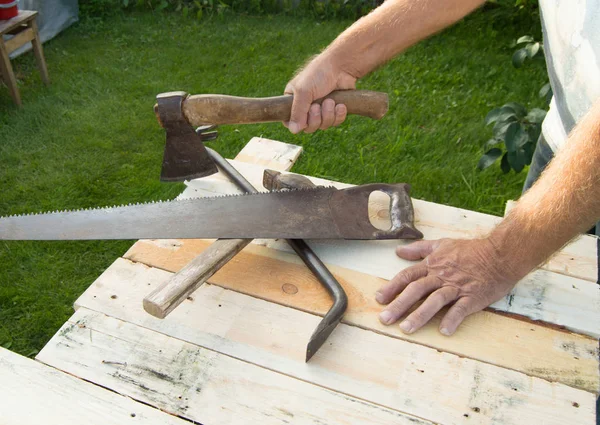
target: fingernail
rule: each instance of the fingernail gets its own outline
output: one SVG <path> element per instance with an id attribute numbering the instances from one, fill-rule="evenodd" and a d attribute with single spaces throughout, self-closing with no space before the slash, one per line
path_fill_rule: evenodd
<path id="1" fill-rule="evenodd" d="M 413 326 L 411 322 L 407 320 L 404 320 L 399 326 L 403 332 L 407 333 L 411 333 L 413 329 Z"/>
<path id="2" fill-rule="evenodd" d="M 289 126 L 289 130 L 293 133 L 295 134 L 298 133 L 299 129 L 299 125 L 295 122 L 290 122 Z"/>
<path id="3" fill-rule="evenodd" d="M 445 327 L 440 329 L 440 333 L 446 336 L 450 336 L 451 335 L 450 331 L 446 328 Z"/>
<path id="4" fill-rule="evenodd" d="M 381 321 L 386 324 L 389 324 L 392 320 L 392 313 L 389 311 L 385 310 L 381 312 L 379 316 Z"/>
<path id="5" fill-rule="evenodd" d="M 377 291 L 376 293 L 376 297 L 375 297 L 377 302 L 381 304 L 383 304 L 385 302 L 383 294 L 381 292 Z"/>

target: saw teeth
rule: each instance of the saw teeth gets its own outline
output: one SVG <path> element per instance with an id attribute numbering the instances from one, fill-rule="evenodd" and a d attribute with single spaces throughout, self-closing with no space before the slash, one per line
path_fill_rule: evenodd
<path id="1" fill-rule="evenodd" d="M 90 207 L 72 210 L 57 210 L 49 212 L 37 212 L 39 213 L 30 212 L 22 214 L 17 214 L 1 217 L 0 220 L 19 217 L 34 216 L 68 213 L 75 213 L 85 211 L 107 210 L 119 208 L 126 208 L 134 206 L 140 206 L 153 204 L 172 203 L 178 203 L 190 201 L 195 201 L 199 199 L 206 200 L 235 197 L 256 196 L 262 196 L 271 195 L 279 193 L 307 192 L 314 191 L 329 191 L 338 190 L 332 186 L 319 186 L 321 187 L 310 188 L 284 189 L 268 192 L 247 193 L 218 195 L 209 197 L 193 197 L 184 199 L 164 200 L 141 202 L 118 205 L 99 207 Z"/>

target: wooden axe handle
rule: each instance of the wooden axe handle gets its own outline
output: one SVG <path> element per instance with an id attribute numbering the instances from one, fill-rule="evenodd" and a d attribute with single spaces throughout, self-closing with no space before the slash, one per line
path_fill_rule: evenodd
<path id="1" fill-rule="evenodd" d="M 269 122 L 278 122 L 289 121 L 293 99 L 293 95 L 287 95 L 262 98 L 251 98 L 212 94 L 192 95 L 183 101 L 183 113 L 189 123 L 193 126 L 199 126 L 209 124 L 219 125 L 228 124 L 243 124 Z M 319 104 L 324 100 L 331 97 L 337 104 L 341 103 L 346 105 L 349 114 L 359 115 L 375 119 L 381 119 L 388 111 L 388 97 L 386 93 L 363 90 L 341 90 L 332 92 L 328 95 L 314 102 Z"/>

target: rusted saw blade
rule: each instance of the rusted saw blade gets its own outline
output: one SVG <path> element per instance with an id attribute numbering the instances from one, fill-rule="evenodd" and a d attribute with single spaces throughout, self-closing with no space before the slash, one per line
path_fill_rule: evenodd
<path id="1" fill-rule="evenodd" d="M 181 200 L 106 208 L 0 218 L 0 240 L 67 240 L 225 238 L 255 239 L 259 238 L 312 239 L 368 239 L 419 238 L 423 235 L 412 226 L 412 207 L 404 185 L 389 185 L 373 184 L 341 190 L 330 188 L 305 189 L 255 194 Z M 379 230 L 370 223 L 368 212 L 368 198 L 370 193 L 377 190 L 388 191 L 392 200 L 392 209 L 390 213 L 393 225 L 390 230 Z"/>

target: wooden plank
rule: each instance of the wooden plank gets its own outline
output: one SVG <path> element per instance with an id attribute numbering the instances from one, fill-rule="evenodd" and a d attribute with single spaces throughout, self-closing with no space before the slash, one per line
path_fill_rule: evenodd
<path id="1" fill-rule="evenodd" d="M 405 335 L 396 325 L 385 326 L 377 318 L 382 308 L 375 300 L 375 292 L 386 280 L 347 269 L 333 266 L 331 270 L 348 294 L 349 303 L 343 322 L 394 337 L 436 348 L 440 350 L 526 373 L 530 375 L 584 389 L 588 391 L 597 391 L 600 385 L 597 344 L 595 340 L 485 311 L 469 316 L 455 335 L 449 338 L 440 334 L 438 330 L 443 313 L 436 315 L 429 324 L 415 334 Z M 209 283 L 323 316 L 331 304 L 330 297 L 315 278 L 296 255 L 259 246 L 250 245 L 212 277 Z M 128 259 L 165 270 L 175 272 L 199 252 L 209 247 L 209 241 L 187 240 L 170 244 L 163 241 L 139 241 L 123 256 Z M 284 285 L 288 288 L 293 287 L 294 291 L 284 291 Z"/>
<path id="2" fill-rule="evenodd" d="M 413 198 L 416 223 L 427 239 L 447 237 L 456 238 L 463 238 L 481 236 L 490 231 L 502 218 L 490 215 L 420 200 Z M 597 282 L 597 261 L 596 246 L 592 243 L 594 238 L 590 241 L 586 241 L 584 246 L 572 247 L 569 243 L 548 262 L 542 268 L 593 282 Z M 189 182 L 181 197 L 200 196 L 210 196 L 223 193 L 238 193 L 234 187 L 219 176 Z M 258 188 L 262 189 L 262 178 L 263 168 L 252 164 L 232 160 L 232 164 L 253 184 Z M 345 188 L 353 185 L 307 176 L 317 185 L 332 185 L 338 188 Z M 372 218 L 385 221 L 387 220 L 383 201 L 381 207 Z M 286 249 L 282 243 L 270 246 Z"/>
<path id="3" fill-rule="evenodd" d="M 20 47 L 24 44 L 33 40 L 35 36 L 33 29 L 27 28 L 17 34 L 9 40 L 5 42 L 6 47 L 8 54 L 12 53 L 15 50 Z"/>
<path id="4" fill-rule="evenodd" d="M 9 351 L 0 347 L 0 421 L 3 425 L 62 425 L 66 424 L 95 425 L 121 425 L 125 423 L 141 423 L 149 425 L 182 425 L 190 423 L 170 415 L 121 395 L 76 378 L 70 375 Z"/>
<path id="5" fill-rule="evenodd" d="M 170 273 L 119 258 L 77 301 L 76 306 L 90 309 L 227 355 L 319 386 L 437 423 L 464 423 L 466 414 L 477 423 L 501 423 L 506 425 L 528 423 L 562 424 L 567 423 L 593 424 L 595 409 L 594 394 L 513 371 L 364 330 L 341 323 L 307 365 L 304 361 L 306 342 L 320 319 L 316 316 L 211 285 L 201 287 L 192 300 L 183 304 L 163 321 L 145 313 L 141 306 L 142 293 L 169 278 Z"/>
<path id="6" fill-rule="evenodd" d="M 595 282 L 587 281 L 539 269 L 526 276 L 505 299 L 493 305 L 495 309 L 523 315 L 534 320 L 541 320 L 598 338 L 600 334 L 600 287 Z M 402 260 L 395 256 L 394 249 L 397 243 L 409 243 L 402 241 L 318 241 L 310 241 L 311 246 L 325 263 L 337 265 L 390 280 L 400 270 L 414 263 Z M 418 207 L 415 202 L 415 217 L 427 239 L 436 239 L 442 237 L 464 237 L 482 232 L 481 214 L 430 203 Z M 231 188 L 227 182 L 215 178 L 191 184 L 187 187 L 182 196 L 203 196 L 214 193 L 231 193 Z M 235 162 L 236 166 L 254 184 L 261 178 L 262 168 L 251 165 Z M 370 214 L 384 221 L 387 208 L 385 201 L 380 201 Z M 280 241 L 264 241 L 254 241 L 276 249 L 291 251 Z M 460 224 L 463 217 L 472 216 L 474 223 L 470 231 L 462 231 L 460 227 L 465 227 L 465 223 Z M 448 223 L 436 225 L 433 221 L 434 216 L 443 217 Z M 324 184 L 322 179 L 310 178 L 318 184 Z M 350 186 L 345 184 L 335 184 L 341 187 Z M 448 230 L 455 224 L 458 229 Z M 448 210 L 448 214 L 443 213 L 444 208 Z"/>
<path id="7" fill-rule="evenodd" d="M 40 37 L 36 20 L 34 18 L 30 23 L 34 36 L 32 43 L 32 46 L 42 81 L 47 85 L 50 84 L 50 80 L 45 59 L 43 51 L 42 43 Z"/>
<path id="8" fill-rule="evenodd" d="M 21 106 L 22 102 L 19 91 L 16 78 L 14 72 L 6 47 L 5 43 L 2 39 L 2 36 L 0 36 L 0 72 L 2 75 L 4 81 L 8 87 L 12 98 L 16 105 Z"/>
<path id="9" fill-rule="evenodd" d="M 235 157 L 236 160 L 248 163 L 259 165 L 266 168 L 283 171 L 289 171 L 292 167 L 302 152 L 302 147 L 295 145 L 264 138 L 260 137 L 253 137 Z"/>
<path id="10" fill-rule="evenodd" d="M 222 424 L 280 424 L 285 423 L 318 424 L 344 424 L 355 423 L 432 425 L 429 422 L 307 383 L 153 331 L 81 308 L 61 329 L 38 355 L 38 359 L 82 378 L 157 407 L 162 410 L 205 425 Z"/>
<path id="11" fill-rule="evenodd" d="M 24 24 L 38 13 L 37 11 L 19 10 L 18 15 L 8 20 L 0 21 L 0 36 L 8 33 L 12 30 L 19 26 Z"/>

